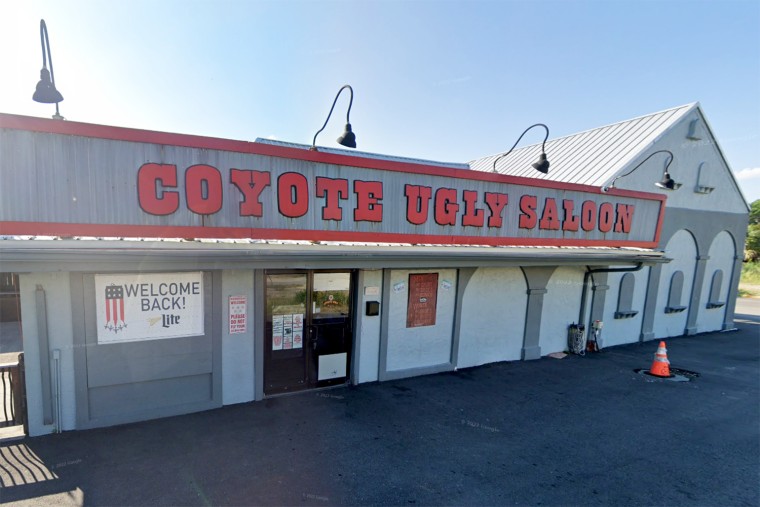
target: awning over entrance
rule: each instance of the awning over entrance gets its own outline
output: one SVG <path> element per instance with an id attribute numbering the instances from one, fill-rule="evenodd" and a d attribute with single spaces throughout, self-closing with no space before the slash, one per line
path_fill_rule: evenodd
<path id="1" fill-rule="evenodd" d="M 113 238 L 71 238 L 7 236 L 0 239 L 0 253 L 5 271 L 118 270 L 139 264 L 140 269 L 147 270 L 170 262 L 175 269 L 228 269 L 265 267 L 269 269 L 288 268 L 295 264 L 356 269 L 372 269 L 421 266 L 428 267 L 576 265 L 608 265 L 641 263 L 652 264 L 669 262 L 662 252 L 648 249 L 601 247 L 535 247 L 350 243 L 292 241 L 145 239 L 140 240 Z"/>

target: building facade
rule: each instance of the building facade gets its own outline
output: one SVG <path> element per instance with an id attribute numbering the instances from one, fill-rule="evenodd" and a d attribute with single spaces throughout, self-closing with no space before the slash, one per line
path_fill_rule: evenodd
<path id="1" fill-rule="evenodd" d="M 537 146 L 517 150 L 496 173 L 486 170 L 493 156 L 466 164 L 446 164 L 264 141 L 242 142 L 4 115 L 0 115 L 0 258 L 2 272 L 18 276 L 30 435 L 106 426 L 248 402 L 293 391 L 414 376 L 503 361 L 536 359 L 568 348 L 568 327 L 604 321 L 601 340 L 604 346 L 733 328 L 733 312 L 748 210 L 697 104 L 639 119 L 546 143 L 552 168 L 547 176 L 519 173 Z M 669 170 L 683 187 L 668 193 L 653 188 L 663 165 L 635 165 L 661 148 L 675 154 Z M 602 149 L 596 135 L 620 151 L 617 157 Z M 610 180 L 635 168 L 608 190 Z"/>

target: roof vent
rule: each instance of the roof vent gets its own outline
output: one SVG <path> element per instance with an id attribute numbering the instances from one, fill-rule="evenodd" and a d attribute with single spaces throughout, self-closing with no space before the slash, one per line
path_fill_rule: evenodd
<path id="1" fill-rule="evenodd" d="M 697 141 L 702 139 L 700 135 L 697 132 L 697 128 L 699 121 L 699 117 L 690 121 L 687 135 L 686 136 L 687 139 Z"/>

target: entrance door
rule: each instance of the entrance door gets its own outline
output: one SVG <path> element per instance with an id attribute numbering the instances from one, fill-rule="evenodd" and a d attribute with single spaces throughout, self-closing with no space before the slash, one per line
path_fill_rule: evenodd
<path id="1" fill-rule="evenodd" d="M 352 273 L 348 271 L 330 272 L 299 271 L 295 272 L 267 272 L 265 278 L 266 319 L 265 342 L 265 365 L 264 372 L 265 394 L 272 394 L 345 383 L 348 377 L 352 334 Z"/>

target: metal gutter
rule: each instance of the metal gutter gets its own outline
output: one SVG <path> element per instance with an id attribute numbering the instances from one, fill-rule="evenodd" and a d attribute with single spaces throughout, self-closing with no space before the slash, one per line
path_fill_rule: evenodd
<path id="1" fill-rule="evenodd" d="M 483 247 L 459 246 L 278 244 L 201 243 L 197 242 L 82 241 L 62 240 L 0 240 L 0 255 L 4 271 L 20 272 L 39 271 L 76 271 L 142 269 L 212 269 L 230 269 L 326 266 L 349 268 L 385 268 L 418 266 L 423 267 L 584 265 L 644 263 L 648 265 L 669 262 L 662 252 L 641 249 L 560 247 Z"/>

